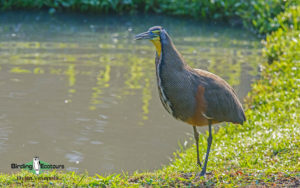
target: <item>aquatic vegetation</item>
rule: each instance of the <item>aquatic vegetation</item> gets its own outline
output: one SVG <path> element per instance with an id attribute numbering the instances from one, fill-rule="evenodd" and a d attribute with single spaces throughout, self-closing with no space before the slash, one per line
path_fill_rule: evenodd
<path id="1" fill-rule="evenodd" d="M 263 34 L 273 31 L 277 29 L 277 25 L 272 22 L 272 21 L 277 15 L 288 7 L 297 3 L 297 0 L 267 0 L 269 1 L 261 0 L 251 0 L 247 1 L 235 0 L 194 0 L 189 2 L 178 0 L 155 0 L 151 1 L 135 0 L 56 0 L 52 1 L 36 0 L 0 0 L 0 6 L 2 10 L 21 9 L 48 9 L 49 13 L 53 14 L 57 11 L 65 11 L 63 10 L 75 11 L 101 13 L 112 13 L 112 12 L 121 14 L 128 13 L 144 12 L 149 13 L 149 12 L 162 13 L 177 16 L 192 17 L 197 19 L 208 20 L 225 21 L 236 24 L 242 23 L 256 32 Z"/>

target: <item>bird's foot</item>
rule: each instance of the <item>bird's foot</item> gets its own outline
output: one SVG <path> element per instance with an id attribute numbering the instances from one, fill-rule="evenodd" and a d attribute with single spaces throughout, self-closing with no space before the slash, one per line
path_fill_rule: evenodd
<path id="1" fill-rule="evenodd" d="M 198 175 L 202 176 L 205 176 L 206 172 L 201 171 L 202 172 Z"/>
<path id="2" fill-rule="evenodd" d="M 201 170 L 201 172 L 196 174 L 196 177 L 205 177 L 206 173 L 203 173 Z"/>
<path id="3" fill-rule="evenodd" d="M 200 161 L 198 161 L 197 164 L 199 167 L 202 167 L 202 165 Z"/>
<path id="4" fill-rule="evenodd" d="M 206 168 L 203 168 L 199 175 L 201 176 L 205 176 L 206 174 Z"/>

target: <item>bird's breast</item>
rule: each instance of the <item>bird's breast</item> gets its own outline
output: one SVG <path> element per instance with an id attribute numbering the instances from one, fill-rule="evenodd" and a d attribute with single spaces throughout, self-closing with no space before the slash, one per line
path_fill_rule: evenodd
<path id="1" fill-rule="evenodd" d="M 195 104 L 195 100 L 194 89 L 192 85 L 192 80 L 190 80 L 188 74 L 183 71 L 173 71 L 167 68 L 162 65 L 157 71 L 157 78 L 160 97 L 162 103 L 166 110 L 176 118 L 180 120 L 185 121 L 194 114 Z"/>
<path id="2" fill-rule="evenodd" d="M 160 99 L 165 109 L 172 115 L 173 115 L 173 111 L 171 105 L 171 104 L 165 92 L 165 87 L 163 86 L 162 79 L 161 74 L 162 76 L 162 65 L 161 56 L 157 56 L 156 61 L 156 69 L 157 83 Z"/>

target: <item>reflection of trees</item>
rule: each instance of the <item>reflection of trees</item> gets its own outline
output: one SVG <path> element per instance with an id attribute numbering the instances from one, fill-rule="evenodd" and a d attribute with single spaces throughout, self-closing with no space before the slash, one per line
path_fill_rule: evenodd
<path id="1" fill-rule="evenodd" d="M 15 74 L 33 74 L 40 75 L 45 74 L 62 75 L 66 76 L 68 83 L 68 90 L 69 96 L 76 92 L 75 85 L 79 75 L 92 78 L 96 77 L 95 85 L 90 88 L 91 92 L 89 110 L 96 110 L 99 104 L 101 104 L 105 93 L 105 88 L 114 87 L 118 87 L 119 94 L 123 99 L 128 95 L 141 95 L 141 107 L 141 116 L 143 120 L 148 119 L 149 110 L 149 106 L 152 90 L 156 88 L 155 81 L 154 50 L 150 43 L 143 43 L 147 45 L 120 42 L 113 44 L 108 41 L 110 37 L 105 38 L 100 44 L 96 43 L 52 42 L 26 42 L 22 41 L 0 42 L 0 65 L 4 65 L 9 68 L 10 73 Z M 245 66 L 248 68 L 247 73 L 255 76 L 257 64 L 260 57 L 257 51 L 258 42 L 253 41 L 220 39 L 216 37 L 179 37 L 174 39 L 175 43 L 184 56 L 187 63 L 194 68 L 202 68 L 220 75 L 232 85 L 236 86 L 240 84 L 241 73 Z M 117 80 L 113 79 L 117 84 L 111 82 L 111 77 L 116 75 L 111 75 L 111 67 L 122 75 Z"/>
<path id="2" fill-rule="evenodd" d="M 151 93 L 150 83 L 149 78 L 145 78 L 145 84 L 143 90 L 142 96 L 143 106 L 142 105 L 143 113 L 143 119 L 146 120 L 148 119 L 149 109 L 149 102 L 151 99 L 152 98 Z"/>
<path id="3" fill-rule="evenodd" d="M 155 74 L 154 64 L 154 60 L 152 59 L 146 59 L 133 55 L 127 59 L 129 64 L 128 69 L 129 70 L 126 74 L 125 78 L 126 90 L 130 89 L 130 91 L 134 91 L 134 93 L 129 92 L 125 92 L 122 94 L 136 94 L 136 92 L 139 92 L 142 96 L 142 111 L 141 109 L 142 114 L 142 118 L 143 120 L 147 120 L 148 119 L 149 109 L 149 103 L 152 97 L 151 94 L 152 89 L 156 86 L 150 84 L 155 82 L 150 82 L 150 77 L 155 78 L 153 75 Z"/>
<path id="4" fill-rule="evenodd" d="M 27 73 L 31 73 L 31 71 L 30 70 L 18 67 L 14 67 L 9 71 L 12 73 L 18 73 L 16 74 L 24 73 L 22 74 Z"/>
<path id="5" fill-rule="evenodd" d="M 101 96 L 103 93 L 103 89 L 109 87 L 110 75 L 111 68 L 109 64 L 107 64 L 105 68 L 105 70 L 100 70 L 98 74 L 97 75 L 96 80 L 97 78 L 96 87 L 95 85 L 92 89 L 91 101 L 90 102 L 91 104 L 89 108 L 91 110 L 95 110 L 97 104 L 101 104 Z"/>
<path id="6" fill-rule="evenodd" d="M 127 74 L 125 83 L 129 89 L 141 89 L 143 86 L 142 82 L 146 76 L 144 71 L 146 64 L 146 62 L 140 58 L 136 57 L 138 56 L 134 56 L 127 60 L 129 60 L 129 65 L 128 67 L 129 71 L 125 74 Z"/>
<path id="7" fill-rule="evenodd" d="M 37 67 L 35 69 L 34 67 L 33 73 L 36 74 L 44 74 L 45 72 L 43 68 Z"/>
<path id="8" fill-rule="evenodd" d="M 68 81 L 69 91 L 70 93 L 74 93 L 77 91 L 72 87 L 74 87 L 76 80 L 75 66 L 74 64 L 70 64 L 69 66 L 68 64 L 68 69 L 66 70 L 64 74 L 68 77 Z"/>

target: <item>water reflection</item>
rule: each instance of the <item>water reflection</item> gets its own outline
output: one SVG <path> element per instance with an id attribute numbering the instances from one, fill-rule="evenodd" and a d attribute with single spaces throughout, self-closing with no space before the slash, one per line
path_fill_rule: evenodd
<path id="1" fill-rule="evenodd" d="M 42 161 L 64 164 L 68 170 L 76 170 L 83 173 L 86 168 L 90 173 L 105 173 L 159 168 L 161 164 L 167 163 L 168 159 L 177 148 L 177 141 L 187 139 L 186 134 L 192 132 L 191 127 L 175 120 L 166 113 L 159 101 L 156 84 L 154 61 L 154 47 L 146 41 L 136 43 L 132 39 L 135 34 L 144 31 L 153 25 L 163 25 L 171 35 L 177 48 L 181 51 L 187 63 L 193 67 L 202 68 L 218 74 L 235 87 L 240 98 L 245 96 L 256 73 L 256 68 L 261 58 L 259 54 L 260 48 L 259 41 L 242 29 L 213 25 L 207 25 L 187 20 L 156 16 L 132 16 L 86 16 L 67 14 L 50 16 L 46 13 L 21 13 L 12 12 L 1 14 L 0 21 L 0 149 L 0 172 L 10 172 L 9 164 L 13 162 L 26 162 L 37 154 Z"/>

